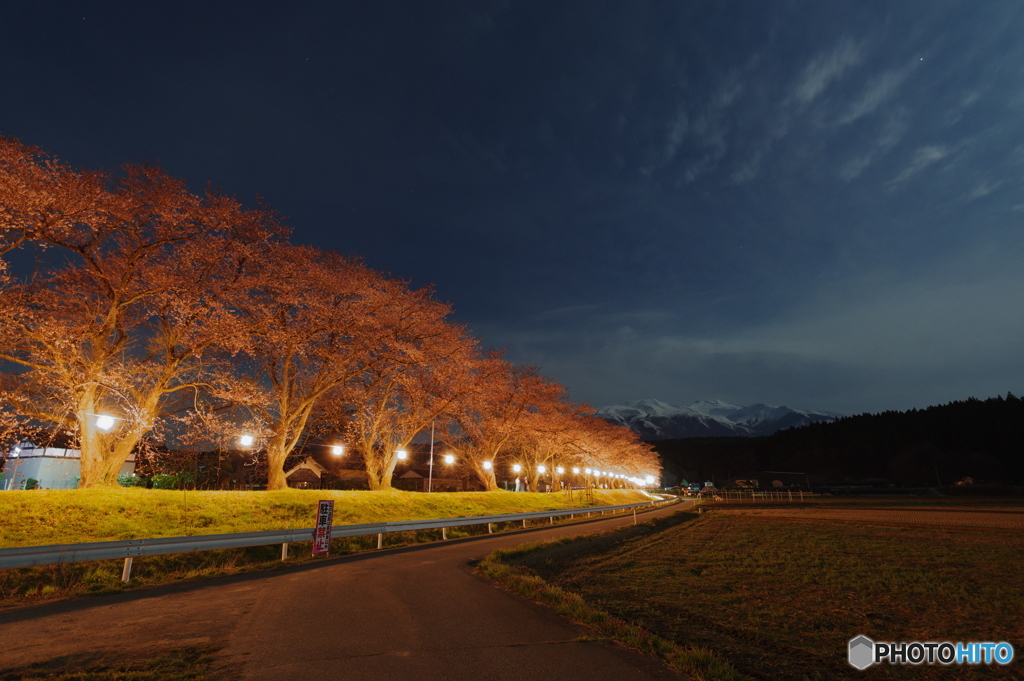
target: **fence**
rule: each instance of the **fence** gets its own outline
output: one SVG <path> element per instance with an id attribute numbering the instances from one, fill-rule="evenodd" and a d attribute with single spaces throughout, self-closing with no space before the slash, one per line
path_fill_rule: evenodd
<path id="1" fill-rule="evenodd" d="M 790 489 L 758 490 L 742 489 L 725 491 L 719 490 L 707 495 L 702 494 L 700 498 L 706 503 L 719 502 L 781 503 L 797 503 L 820 498 L 819 494 L 812 492 L 806 492 L 801 489 L 794 491 Z"/>
<path id="2" fill-rule="evenodd" d="M 0 569 L 69 563 L 93 560 L 124 559 L 123 582 L 130 579 L 133 558 L 137 557 L 198 551 L 282 544 L 282 560 L 288 556 L 288 544 L 313 540 L 313 528 L 257 532 L 160 538 L 10 548 L 0 549 Z M 443 540 L 447 538 L 447 529 L 452 527 L 487 524 L 490 533 L 496 523 L 521 521 L 525 530 L 528 520 L 547 519 L 553 524 L 556 517 L 589 516 L 633 509 L 634 521 L 637 508 L 669 503 L 676 500 L 662 500 L 596 508 L 581 508 L 558 511 L 541 511 L 501 515 L 406 521 L 334 526 L 331 531 L 332 538 L 371 535 L 377 534 L 378 548 L 382 547 L 384 533 L 388 533 L 441 528 Z"/>

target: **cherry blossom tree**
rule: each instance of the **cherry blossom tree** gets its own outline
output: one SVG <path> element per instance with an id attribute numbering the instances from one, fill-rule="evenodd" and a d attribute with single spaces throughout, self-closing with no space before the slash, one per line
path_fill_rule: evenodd
<path id="1" fill-rule="evenodd" d="M 348 430 L 349 442 L 364 458 L 370 490 L 389 489 L 398 459 L 397 452 L 404 450 L 420 432 L 430 427 L 433 420 L 449 418 L 458 400 L 473 389 L 479 375 L 472 369 L 478 354 L 476 341 L 467 335 L 464 329 L 447 321 L 450 307 L 433 299 L 429 290 L 408 291 L 400 305 L 391 308 L 387 323 L 390 333 L 375 362 L 367 366 L 350 388 L 348 399 L 352 409 Z"/>
<path id="2" fill-rule="evenodd" d="M 252 286 L 246 279 L 268 244 L 285 232 L 266 208 L 243 209 L 238 202 L 210 191 L 199 197 L 155 167 L 126 166 L 119 176 L 74 171 L 6 139 L 0 146 L 0 237 L 9 256 L 17 245 L 39 244 L 50 249 L 41 269 L 29 281 L 6 280 L 0 288 L 0 358 L 18 367 L 0 379 L 0 401 L 39 422 L 77 431 L 81 450 L 81 487 L 116 485 L 117 471 L 145 434 L 153 430 L 169 403 L 184 392 L 201 390 L 224 365 L 220 360 L 232 340 L 243 337 L 246 323 L 228 303 L 232 290 Z"/>
<path id="3" fill-rule="evenodd" d="M 501 358 L 500 353 L 492 352 L 476 364 L 477 379 L 472 390 L 462 395 L 440 438 L 466 462 L 487 491 L 498 489 L 496 471 L 505 466 L 510 444 L 521 431 L 527 416 L 560 400 L 565 388 L 538 374 L 537 367 L 513 365 Z"/>
<path id="4" fill-rule="evenodd" d="M 251 387 L 240 402 L 256 417 L 266 451 L 268 468 L 268 490 L 287 487 L 283 469 L 286 459 L 316 422 L 310 423 L 311 417 L 345 413 L 342 401 L 381 365 L 389 362 L 401 343 L 398 327 L 404 314 L 414 314 L 419 301 L 402 282 L 391 280 L 351 258 L 305 246 L 278 245 L 267 255 L 261 285 L 236 302 L 253 329 L 242 372 L 248 371 Z M 227 401 L 234 399 L 230 393 L 218 396 Z"/>

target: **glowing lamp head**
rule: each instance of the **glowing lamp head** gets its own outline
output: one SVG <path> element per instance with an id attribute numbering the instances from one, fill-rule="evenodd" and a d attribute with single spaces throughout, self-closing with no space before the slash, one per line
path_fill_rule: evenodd
<path id="1" fill-rule="evenodd" d="M 578 474 L 580 473 L 580 469 L 577 467 L 573 467 L 572 470 L 573 474 Z"/>
<path id="2" fill-rule="evenodd" d="M 454 455 L 450 454 L 446 454 L 444 457 L 444 462 L 446 465 L 450 465 L 454 464 L 455 460 L 455 459 Z"/>
<path id="3" fill-rule="evenodd" d="M 331 447 L 332 455 L 337 456 L 342 456 L 344 453 L 344 446 L 336 445 Z"/>
<path id="4" fill-rule="evenodd" d="M 398 460 L 406 460 L 408 455 L 406 451 L 407 450 L 397 450 L 396 452 L 396 456 Z"/>
<path id="5" fill-rule="evenodd" d="M 584 472 L 586 475 L 590 475 L 592 474 L 592 470 L 589 468 L 584 468 Z"/>
<path id="6" fill-rule="evenodd" d="M 514 464 L 512 468 L 515 473 L 517 473 L 521 472 L 522 468 L 520 464 Z"/>
<path id="7" fill-rule="evenodd" d="M 485 470 L 491 470 L 492 468 L 492 462 L 490 461 L 485 461 L 481 464 Z"/>
<path id="8" fill-rule="evenodd" d="M 238 437 L 238 442 L 242 447 L 247 447 L 252 445 L 254 441 L 254 437 L 248 434 L 244 434 Z"/>
<path id="9" fill-rule="evenodd" d="M 563 467 L 560 466 L 556 468 L 556 472 L 559 476 L 560 475 L 564 474 L 565 470 L 564 467 Z"/>
<path id="10" fill-rule="evenodd" d="M 546 466 L 542 465 L 538 465 L 537 468 L 537 472 L 543 474 L 546 472 Z"/>
<path id="11" fill-rule="evenodd" d="M 96 417 L 96 427 L 100 430 L 105 432 L 111 430 L 115 424 L 115 418 L 108 415 L 100 415 Z"/>

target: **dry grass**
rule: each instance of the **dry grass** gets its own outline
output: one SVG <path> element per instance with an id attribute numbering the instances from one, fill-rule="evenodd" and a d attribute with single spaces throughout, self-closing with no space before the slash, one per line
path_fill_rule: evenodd
<path id="1" fill-rule="evenodd" d="M 685 648 L 711 651 L 749 677 L 768 679 L 948 679 L 1021 678 L 1020 661 L 1009 667 L 877 667 L 859 673 L 846 663 L 846 642 L 860 633 L 877 640 L 1009 641 L 1020 651 L 1024 641 L 1024 531 L 928 526 L 911 517 L 912 526 L 808 517 L 803 523 L 772 514 L 748 515 L 723 510 L 706 513 L 694 522 L 672 525 L 650 536 L 633 538 L 616 546 L 576 556 L 539 553 L 529 564 L 544 589 L 556 589 L 579 597 L 591 608 Z M 959 523 L 970 514 L 953 515 Z"/>
<path id="2" fill-rule="evenodd" d="M 0 669 L 0 679 L 5 681 L 211 681 L 218 679 L 225 681 L 237 678 L 237 674 L 230 670 L 216 667 L 215 661 L 216 647 L 200 646 L 180 649 L 172 649 L 151 657 L 124 657 L 117 659 L 108 659 L 102 656 L 69 656 L 25 667 L 10 669 Z"/>
<path id="3" fill-rule="evenodd" d="M 979 508 L 950 510 L 946 507 L 927 507 L 884 509 L 821 508 L 803 509 L 797 507 L 768 509 L 744 509 L 740 507 L 728 507 L 731 513 L 770 518 L 787 518 L 809 520 L 838 520 L 850 522 L 869 523 L 935 525 L 951 527 L 977 527 L 1024 530 L 1024 509 Z"/>

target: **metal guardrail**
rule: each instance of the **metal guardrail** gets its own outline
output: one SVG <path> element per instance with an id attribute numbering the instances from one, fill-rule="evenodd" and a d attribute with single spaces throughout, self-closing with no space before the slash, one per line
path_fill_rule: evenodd
<path id="1" fill-rule="evenodd" d="M 0 569 L 111 559 L 126 559 L 122 580 L 127 581 L 130 576 L 132 559 L 136 557 L 209 550 L 282 544 L 282 558 L 287 557 L 287 544 L 312 541 L 314 528 L 257 532 L 142 539 L 101 542 L 22 547 L 0 549 Z M 429 529 L 446 529 L 451 527 L 488 524 L 490 530 L 493 523 L 522 521 L 525 528 L 526 520 L 573 516 L 639 508 L 665 502 L 650 501 L 623 505 L 593 508 L 581 508 L 558 511 L 541 511 L 500 515 L 405 521 L 333 526 L 331 530 L 331 538 L 378 534 L 378 548 L 381 548 L 383 534 L 388 533 Z"/>

